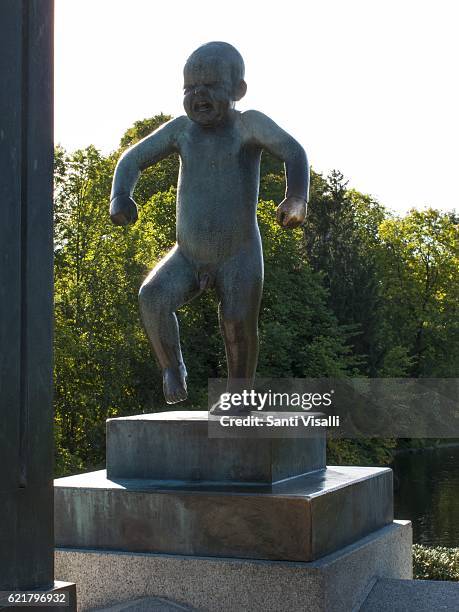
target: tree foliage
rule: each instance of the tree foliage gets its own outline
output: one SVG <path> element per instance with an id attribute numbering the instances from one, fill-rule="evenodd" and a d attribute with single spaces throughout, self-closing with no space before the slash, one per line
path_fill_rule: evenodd
<path id="1" fill-rule="evenodd" d="M 380 226 L 381 245 L 379 270 L 384 301 L 384 328 L 392 349 L 404 357 L 408 373 L 415 377 L 456 377 L 459 359 L 459 236 L 457 220 L 452 215 L 432 209 L 421 211 L 413 209 L 403 218 L 386 218 Z"/>

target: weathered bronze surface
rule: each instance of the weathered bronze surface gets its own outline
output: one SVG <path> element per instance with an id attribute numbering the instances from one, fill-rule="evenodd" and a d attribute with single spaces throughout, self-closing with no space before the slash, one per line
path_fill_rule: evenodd
<path id="1" fill-rule="evenodd" d="M 142 321 L 163 374 L 163 385 L 166 401 L 172 404 L 186 399 L 186 370 L 181 351 L 176 310 L 207 289 L 215 289 L 219 302 L 219 317 L 227 355 L 229 391 L 233 381 L 243 379 L 250 385 L 255 374 L 258 352 L 258 318 L 263 280 L 263 260 L 261 240 L 256 218 L 261 153 L 264 149 L 284 161 L 287 181 L 286 196 L 277 209 L 277 220 L 284 229 L 298 227 L 305 219 L 309 185 L 309 169 L 305 152 L 297 142 L 263 113 L 253 110 L 241 113 L 235 109 L 235 103 L 245 95 L 244 63 L 238 51 L 226 42 L 211 42 L 197 49 L 187 60 L 184 70 L 184 107 L 187 114 L 173 119 L 125 152 L 118 162 L 113 182 L 110 211 L 112 221 L 120 226 L 137 220 L 137 208 L 132 196 L 141 171 L 173 153 L 178 153 L 181 161 L 177 197 L 177 242 L 171 251 L 152 271 L 142 285 L 139 296 Z M 238 412 L 239 407 L 225 413 Z"/>
<path id="2" fill-rule="evenodd" d="M 210 438 L 208 431 L 208 411 L 173 411 L 116 418 L 107 420 L 107 476 L 112 479 L 127 478 L 231 483 L 242 482 L 270 484 L 283 479 L 325 468 L 325 429 L 305 438 L 264 438 L 258 439 L 238 437 Z"/>
<path id="3" fill-rule="evenodd" d="M 104 471 L 58 479 L 55 483 L 56 525 L 56 544 L 63 547 L 100 548 L 131 551 L 207 556 L 299 561 L 311 561 L 335 551 L 392 522 L 392 471 L 386 468 L 331 467 L 273 485 L 259 486 L 224 486 L 195 483 L 178 485 L 174 482 L 141 480 L 108 480 Z"/>

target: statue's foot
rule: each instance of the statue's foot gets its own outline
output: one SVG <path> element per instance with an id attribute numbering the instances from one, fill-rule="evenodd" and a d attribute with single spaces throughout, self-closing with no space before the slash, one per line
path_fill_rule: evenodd
<path id="1" fill-rule="evenodd" d="M 183 401 L 187 399 L 187 387 L 186 383 L 187 373 L 184 365 L 181 365 L 177 368 L 166 368 L 163 372 L 163 388 L 165 399 L 168 404 L 172 404 Z"/>
<path id="2" fill-rule="evenodd" d="M 234 415 L 250 415 L 251 411 L 249 407 L 245 406 L 241 406 L 233 405 L 232 404 L 228 407 L 227 403 L 223 402 L 220 398 L 211 408 L 208 413 L 213 416 Z"/>

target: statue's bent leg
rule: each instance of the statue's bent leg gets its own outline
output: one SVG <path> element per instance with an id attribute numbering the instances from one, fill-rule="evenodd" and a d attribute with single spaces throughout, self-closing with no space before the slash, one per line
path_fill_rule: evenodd
<path id="1" fill-rule="evenodd" d="M 176 246 L 171 251 L 152 271 L 145 280 L 139 291 L 139 302 L 142 321 L 152 347 L 163 373 L 163 385 L 165 398 L 168 403 L 174 403 L 186 399 L 186 371 L 181 352 L 178 323 L 175 311 L 199 293 L 199 286 L 196 273 L 192 266 Z"/>
<path id="2" fill-rule="evenodd" d="M 263 279 L 263 264 L 262 253 L 259 245 L 255 244 L 252 249 L 244 249 L 239 255 L 228 260 L 220 269 L 217 276 L 216 289 L 219 300 L 219 315 L 220 325 L 225 344 L 228 369 L 228 390 L 236 389 L 243 380 L 245 384 L 251 385 L 255 375 L 258 356 L 258 318 L 262 293 Z"/>

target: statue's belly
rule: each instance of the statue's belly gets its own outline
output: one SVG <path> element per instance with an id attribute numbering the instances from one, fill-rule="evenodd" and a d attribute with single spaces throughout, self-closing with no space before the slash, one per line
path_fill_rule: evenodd
<path id="1" fill-rule="evenodd" d="M 239 194 L 218 194 L 212 197 L 207 194 L 194 194 L 189 198 L 179 191 L 177 203 L 177 242 L 188 255 L 197 261 L 206 262 L 218 262 L 237 252 L 249 241 L 258 235 L 258 229 L 256 219 L 256 200 L 250 201 L 238 199 Z"/>
<path id="2" fill-rule="evenodd" d="M 259 234 L 256 219 L 256 210 L 258 195 L 258 175 L 256 168 L 244 167 L 236 163 L 229 163 L 227 158 L 227 163 L 211 164 L 205 159 L 201 165 L 196 162 L 187 168 L 182 167 L 179 180 L 177 199 L 177 240 L 181 247 L 192 257 L 200 261 L 219 261 L 233 254 L 247 242 Z"/>

